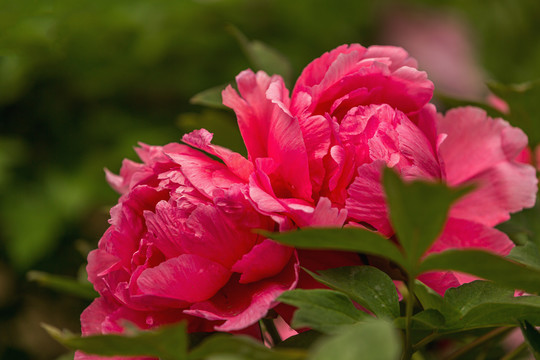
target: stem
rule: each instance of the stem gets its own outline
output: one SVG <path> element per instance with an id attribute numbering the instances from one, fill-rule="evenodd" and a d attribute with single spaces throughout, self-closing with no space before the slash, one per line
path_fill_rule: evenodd
<path id="1" fill-rule="evenodd" d="M 427 336 L 415 344 L 413 346 L 413 351 L 419 350 L 420 348 L 429 343 L 441 335 L 437 332 L 433 332 L 433 333 Z"/>
<path id="2" fill-rule="evenodd" d="M 282 340 L 273 320 L 274 319 L 264 318 L 263 317 L 262 322 L 266 331 L 267 331 L 270 336 L 272 340 L 272 345 L 275 346 L 281 342 Z"/>
<path id="3" fill-rule="evenodd" d="M 408 292 L 406 300 L 406 322 L 404 351 L 403 353 L 402 360 L 410 360 L 413 352 L 411 334 L 412 320 L 414 305 L 414 277 L 409 277 L 407 284 L 407 288 Z"/>
<path id="4" fill-rule="evenodd" d="M 522 353 L 527 347 L 527 343 L 525 342 L 523 343 L 517 347 L 512 351 L 504 356 L 501 360 L 510 360 L 514 359 Z"/>
<path id="5" fill-rule="evenodd" d="M 501 328 L 497 328 L 476 339 L 470 343 L 464 346 L 457 350 L 453 353 L 448 356 L 445 360 L 453 360 L 457 358 L 478 346 L 508 331 L 512 330 L 512 328 L 502 327 Z"/>

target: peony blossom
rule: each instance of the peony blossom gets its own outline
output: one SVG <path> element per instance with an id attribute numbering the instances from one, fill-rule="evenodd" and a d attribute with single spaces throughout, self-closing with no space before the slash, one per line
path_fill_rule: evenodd
<path id="1" fill-rule="evenodd" d="M 281 293 L 295 287 L 298 279 L 298 261 L 294 250 L 271 241 L 253 232 L 253 229 L 273 230 L 275 225 L 273 219 L 256 212 L 246 194 L 248 185 L 224 165 L 185 145 L 170 144 L 163 147 L 141 145 L 137 150 L 143 164 L 125 160 L 119 175 L 107 174 L 109 183 L 122 194 L 118 204 L 111 211 L 110 226 L 99 242 L 99 247 L 89 254 L 87 268 L 90 280 L 100 295 L 83 313 L 81 317 L 83 335 L 123 332 L 126 320 L 143 329 L 184 320 L 189 321 L 189 331 L 250 331 L 249 327 L 266 314 Z M 76 359 L 96 358 L 79 352 Z M 227 151 L 214 146 L 215 151 Z"/>
<path id="2" fill-rule="evenodd" d="M 428 103 L 433 94 L 433 85 L 402 48 L 375 46 L 365 48 L 356 44 L 339 47 L 315 60 L 304 69 L 290 96 L 280 77 L 246 71 L 237 76 L 238 93 L 230 87 L 223 92 L 224 104 L 235 110 L 253 169 L 248 193 L 261 213 L 268 214 L 279 222 L 282 230 L 294 225 L 299 226 L 328 225 L 367 226 L 390 238 L 394 234 L 388 216 L 381 180 L 382 167 L 387 166 L 396 170 L 407 180 L 417 179 L 446 182 L 450 187 L 473 183 L 478 188 L 453 205 L 450 217 L 440 237 L 428 252 L 436 252 L 451 248 L 478 248 L 506 255 L 514 245 L 507 236 L 492 227 L 508 219 L 511 213 L 534 205 L 537 183 L 534 168 L 516 161 L 527 142 L 526 135 L 503 120 L 489 118 L 483 110 L 470 107 L 451 110 L 445 115 L 437 114 L 434 106 Z M 426 274 L 421 279 L 442 294 L 448 288 L 472 280 L 467 276 L 450 272 Z"/>

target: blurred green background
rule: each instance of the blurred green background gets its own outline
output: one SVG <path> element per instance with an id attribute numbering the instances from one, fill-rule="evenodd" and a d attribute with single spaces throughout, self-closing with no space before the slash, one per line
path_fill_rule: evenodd
<path id="1" fill-rule="evenodd" d="M 94 247 L 107 226 L 108 210 L 119 196 L 105 183 L 103 167 L 118 173 L 123 157 L 136 158 L 132 149 L 139 141 L 159 145 L 179 140 L 184 132 L 201 127 L 216 131 L 215 142 L 242 151 L 232 113 L 190 104 L 189 99 L 198 92 L 233 81 L 235 75 L 247 67 L 257 68 L 262 65 L 242 48 L 236 28 L 250 39 L 260 40 L 290 61 L 283 69 L 289 72 L 288 87 L 307 63 L 324 52 L 344 43 L 403 45 L 418 59 L 421 67 L 428 71 L 440 94 L 483 102 L 487 95 L 486 80 L 514 83 L 540 78 L 540 4 L 539 0 L 457 1 L 409 1 L 387 0 L 370 1 L 276 0 L 78 0 L 9 0 L 0 2 L 0 359 L 56 359 L 66 351 L 51 340 L 39 326 L 40 321 L 79 332 L 78 316 L 90 301 L 57 292 L 27 280 L 27 271 L 34 270 L 84 279 L 85 254 Z"/>

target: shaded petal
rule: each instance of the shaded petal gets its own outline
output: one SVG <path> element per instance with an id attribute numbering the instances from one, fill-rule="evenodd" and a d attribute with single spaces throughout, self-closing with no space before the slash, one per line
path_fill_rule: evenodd
<path id="1" fill-rule="evenodd" d="M 223 324 L 214 328 L 218 331 L 232 331 L 242 329 L 252 325 L 265 315 L 269 310 L 277 304 L 276 298 L 284 292 L 295 288 L 298 278 L 299 267 L 297 258 L 295 254 L 290 260 L 282 272 L 271 278 L 247 284 L 240 284 L 237 278 L 233 277 L 229 283 L 216 294 L 213 298 L 208 301 L 199 303 L 193 305 L 190 310 L 186 310 L 185 313 L 211 320 L 226 320 Z"/>
<path id="2" fill-rule="evenodd" d="M 289 261 L 293 248 L 285 246 L 268 239 L 265 240 L 253 247 L 251 251 L 246 254 L 236 263 L 232 266 L 232 271 L 241 273 L 240 283 L 245 284 L 267 278 L 275 275 L 282 271 L 285 266 Z"/>
<path id="3" fill-rule="evenodd" d="M 350 186 L 348 190 L 349 197 L 347 198 L 345 207 L 348 211 L 348 214 L 354 221 L 367 223 L 375 228 L 381 233 L 386 236 L 392 236 L 393 230 L 388 219 L 388 214 L 385 197 L 381 181 L 382 174 L 382 170 L 385 165 L 383 161 L 376 161 L 370 164 L 365 164 L 358 167 L 358 175 Z"/>
<path id="4" fill-rule="evenodd" d="M 205 258 L 191 254 L 185 254 L 178 257 L 170 259 L 153 268 L 148 268 L 142 272 L 137 281 L 137 285 L 142 292 L 146 294 L 183 300 L 193 303 L 206 300 L 212 297 L 220 288 L 226 284 L 230 276 L 230 271 L 219 264 Z"/>

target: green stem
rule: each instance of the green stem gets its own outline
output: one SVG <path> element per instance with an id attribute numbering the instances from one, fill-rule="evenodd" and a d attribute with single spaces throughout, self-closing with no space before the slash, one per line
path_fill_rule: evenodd
<path id="1" fill-rule="evenodd" d="M 278 332 L 274 322 L 273 319 L 266 318 L 262 318 L 262 322 L 266 331 L 267 331 L 270 336 L 272 340 L 272 345 L 275 346 L 281 342 L 282 341 L 281 337 Z"/>
<path id="2" fill-rule="evenodd" d="M 500 327 L 502 328 L 497 328 L 476 339 L 470 343 L 464 346 L 457 350 L 453 353 L 444 359 L 446 360 L 453 360 L 458 358 L 468 352 L 490 340 L 513 329 L 506 327 Z"/>
<path id="3" fill-rule="evenodd" d="M 522 353 L 527 347 L 527 343 L 525 342 L 523 343 L 517 347 L 512 351 L 504 356 L 501 360 L 510 360 L 514 359 Z"/>
<path id="4" fill-rule="evenodd" d="M 405 339 L 404 350 L 402 360 L 410 360 L 412 356 L 413 351 L 412 344 L 411 332 L 412 324 L 412 320 L 414 305 L 414 277 L 410 277 L 407 283 L 407 288 L 408 292 L 406 300 L 406 320 Z"/>

